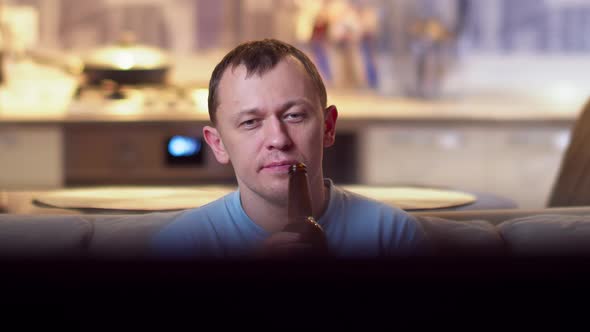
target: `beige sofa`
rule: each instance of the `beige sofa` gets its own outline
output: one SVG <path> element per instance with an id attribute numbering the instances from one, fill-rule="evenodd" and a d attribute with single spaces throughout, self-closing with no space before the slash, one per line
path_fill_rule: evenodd
<path id="1" fill-rule="evenodd" d="M 142 261 L 147 254 L 150 237 L 176 213 L 159 213 L 148 215 L 0 215 L 0 254 L 7 258 L 17 258 L 16 262 L 0 260 L 0 282 L 3 286 L 1 309 L 5 317 L 22 327 L 74 326 L 76 331 L 92 327 L 102 331 L 124 328 L 154 330 L 154 320 L 163 322 L 161 330 L 178 330 L 169 324 L 181 322 L 194 329 L 208 317 L 222 317 L 239 323 L 242 329 L 246 321 L 266 324 L 269 316 L 283 321 L 274 327 L 301 321 L 302 312 L 310 312 L 314 317 L 328 317 L 333 330 L 335 321 L 348 324 L 346 317 L 359 317 L 360 309 L 371 312 L 360 320 L 364 329 L 378 318 L 385 320 L 380 327 L 405 321 L 415 329 L 417 322 L 434 321 L 439 327 L 442 318 L 454 327 L 468 317 L 474 321 L 468 327 L 487 325 L 509 315 L 526 318 L 528 328 L 532 322 L 545 322 L 544 317 L 554 317 L 557 310 L 576 308 L 580 300 L 585 301 L 590 296 L 588 260 L 584 257 L 575 264 L 562 264 L 564 256 L 590 253 L 590 207 L 534 210 L 505 210 L 414 213 L 422 224 L 440 256 L 423 260 L 399 260 L 383 262 L 321 262 L 321 266 L 313 262 L 256 262 L 221 264 L 216 262 L 184 263 Z M 54 258 L 63 255 L 84 258 L 80 260 L 35 260 L 30 264 L 30 257 Z M 554 256 L 537 264 L 527 257 Z M 225 324 L 223 319 L 215 318 L 212 324 Z M 89 258 L 117 258 L 103 261 Z M 506 255 L 519 258 L 505 260 Z M 235 314 L 246 315 L 241 320 Z M 526 310 L 532 315 L 522 316 Z"/>
<path id="2" fill-rule="evenodd" d="M 590 207 L 577 207 L 573 208 L 551 208 L 539 210 L 478 210 L 447 212 L 413 212 L 424 228 L 436 255 L 490 255 L 494 256 L 567 255 L 581 255 L 590 254 Z M 63 256 L 117 259 L 139 259 L 150 258 L 149 241 L 155 232 L 173 219 L 178 212 L 158 212 L 160 213 L 123 215 L 101 214 L 71 215 L 32 215 L 0 214 L 0 257 L 59 257 Z"/>

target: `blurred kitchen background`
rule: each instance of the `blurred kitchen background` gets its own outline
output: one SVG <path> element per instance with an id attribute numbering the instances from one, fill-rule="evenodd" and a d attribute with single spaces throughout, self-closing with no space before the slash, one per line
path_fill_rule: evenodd
<path id="1" fill-rule="evenodd" d="M 300 46 L 316 63 L 326 81 L 331 102 L 340 107 L 340 131 L 336 146 L 326 151 L 326 174 L 338 182 L 376 185 L 413 185 L 492 193 L 513 199 L 522 208 L 537 208 L 545 205 L 577 115 L 590 93 L 590 1 L 584 0 L 127 0 L 0 0 L 0 189 L 57 188 L 92 185 L 233 183 L 231 169 L 217 165 L 200 138 L 200 130 L 207 121 L 206 101 L 208 80 L 213 67 L 230 48 L 246 40 L 274 37 Z M 136 69 L 140 77 L 135 83 L 120 75 Z M 144 52 L 144 67 L 126 51 Z"/>

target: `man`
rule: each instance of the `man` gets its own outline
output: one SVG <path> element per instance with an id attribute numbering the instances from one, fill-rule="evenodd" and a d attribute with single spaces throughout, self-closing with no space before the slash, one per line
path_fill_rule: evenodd
<path id="1" fill-rule="evenodd" d="M 289 165 L 300 162 L 306 164 L 314 217 L 324 230 L 330 252 L 336 257 L 383 257 L 416 253 L 423 245 L 424 233 L 418 222 L 402 210 L 381 203 L 340 189 L 323 176 L 322 163 L 323 149 L 334 144 L 337 113 L 335 105 L 327 106 L 326 90 L 317 69 L 306 55 L 291 45 L 275 40 L 263 40 L 243 43 L 226 55 L 213 71 L 209 86 L 209 113 L 212 125 L 203 129 L 204 138 L 218 161 L 223 164 L 231 163 L 238 181 L 238 190 L 202 207 L 184 211 L 154 238 L 154 247 L 157 253 L 169 257 L 264 257 L 297 253 L 307 247 L 298 234 L 282 231 L 287 222 L 288 174 Z"/>

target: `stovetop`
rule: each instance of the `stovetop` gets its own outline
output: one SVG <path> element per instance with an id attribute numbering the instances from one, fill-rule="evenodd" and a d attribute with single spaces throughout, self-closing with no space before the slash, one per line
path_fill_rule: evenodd
<path id="1" fill-rule="evenodd" d="M 208 91 L 206 88 L 191 86 L 183 86 L 163 85 L 161 86 L 140 86 L 115 88 L 101 87 L 82 87 L 78 92 L 72 101 L 69 108 L 69 113 L 148 113 L 177 112 L 187 113 L 194 112 L 207 112 L 207 101 Z"/>

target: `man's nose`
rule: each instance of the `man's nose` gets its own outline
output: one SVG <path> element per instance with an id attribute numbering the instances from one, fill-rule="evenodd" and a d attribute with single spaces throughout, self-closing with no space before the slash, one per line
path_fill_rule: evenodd
<path id="1" fill-rule="evenodd" d="M 292 144 L 292 142 L 287 128 L 283 122 L 276 118 L 272 118 L 267 120 L 265 131 L 265 135 L 267 144 L 267 149 L 271 150 L 272 149 L 284 150 L 289 148 Z"/>

